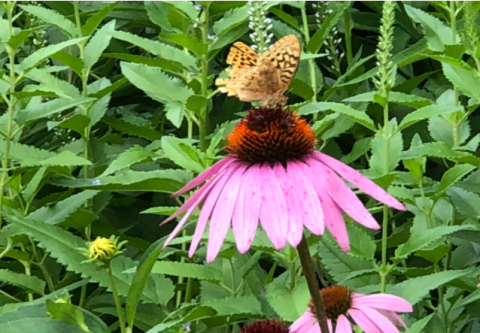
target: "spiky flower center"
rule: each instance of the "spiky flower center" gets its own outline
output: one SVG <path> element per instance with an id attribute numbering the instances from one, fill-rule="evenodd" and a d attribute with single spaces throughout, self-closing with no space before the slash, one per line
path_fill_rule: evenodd
<path id="1" fill-rule="evenodd" d="M 261 108 L 250 110 L 245 118 L 241 121 L 227 138 L 228 143 L 227 148 L 227 152 L 235 156 L 242 161 L 253 163 L 266 163 L 273 164 L 277 162 L 284 164 L 288 161 L 293 160 L 300 160 L 305 156 L 311 153 L 316 141 L 316 137 L 314 132 L 305 120 L 289 110 L 280 108 Z"/>
<path id="2" fill-rule="evenodd" d="M 264 320 L 262 321 L 256 321 L 248 325 L 241 328 L 240 332 L 243 333 L 288 333 L 289 331 L 287 327 L 284 322 L 277 320 Z"/>
<path id="3" fill-rule="evenodd" d="M 325 307 L 327 317 L 331 319 L 336 320 L 342 313 L 344 316 L 351 307 L 352 303 L 352 294 L 351 290 L 343 286 L 335 285 L 323 289 L 320 291 Z M 310 300 L 309 306 L 312 312 L 314 313 L 313 303 Z"/>

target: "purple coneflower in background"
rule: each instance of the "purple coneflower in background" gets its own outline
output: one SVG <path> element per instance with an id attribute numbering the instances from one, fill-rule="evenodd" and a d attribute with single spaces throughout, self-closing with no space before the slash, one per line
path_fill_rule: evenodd
<path id="1" fill-rule="evenodd" d="M 333 158 L 314 149 L 316 138 L 315 133 L 304 119 L 287 109 L 277 108 L 251 109 L 227 138 L 227 156 L 188 183 L 185 187 L 172 195 L 176 196 L 186 192 L 205 182 L 175 213 L 162 223 L 168 222 L 182 213 L 186 213 L 166 241 L 165 247 L 182 228 L 193 211 L 203 203 L 189 253 L 190 258 L 196 249 L 209 219 L 210 225 L 207 253 L 207 262 L 212 262 L 219 252 L 228 230 L 232 226 L 238 250 L 241 254 L 249 250 L 259 222 L 276 249 L 281 249 L 288 243 L 295 247 L 299 244 L 303 236 L 303 225 L 315 235 L 323 235 L 325 225 L 344 252 L 349 251 L 349 239 L 342 211 L 361 224 L 370 229 L 380 229 L 379 225 L 357 196 L 342 180 L 341 176 L 365 193 L 385 204 L 400 210 L 405 210 L 404 206 L 376 184 L 352 168 Z"/>
<path id="2" fill-rule="evenodd" d="M 329 329 L 331 333 L 352 333 L 352 326 L 351 321 L 355 322 L 365 333 L 400 333 L 396 326 L 401 326 L 406 327 L 403 321 L 395 312 L 412 312 L 413 308 L 407 301 L 397 296 L 389 294 L 379 294 L 365 295 L 353 292 L 346 287 L 335 285 L 322 289 L 321 294 L 324 301 Z M 289 328 L 290 333 L 327 333 L 321 331 L 316 318 L 313 313 L 313 306 L 310 301 L 309 309 L 297 320 Z"/>

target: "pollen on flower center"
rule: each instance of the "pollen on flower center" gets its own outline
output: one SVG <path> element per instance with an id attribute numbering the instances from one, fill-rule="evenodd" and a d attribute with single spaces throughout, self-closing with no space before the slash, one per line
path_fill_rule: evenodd
<path id="1" fill-rule="evenodd" d="M 300 160 L 305 156 L 311 153 L 316 141 L 316 137 L 314 132 L 305 120 L 289 110 L 289 109 L 276 108 L 263 108 L 250 110 L 247 116 L 241 121 L 227 138 L 228 143 L 227 148 L 227 152 L 235 156 L 242 161 L 253 163 L 268 163 L 273 164 L 277 161 L 285 165 L 287 161 L 296 160 Z"/>
<path id="2" fill-rule="evenodd" d="M 320 291 L 325 307 L 327 317 L 331 319 L 337 319 L 339 315 L 346 314 L 351 307 L 352 301 L 352 294 L 351 290 L 343 286 L 334 285 L 323 289 Z M 314 314 L 313 308 L 313 304 L 310 300 L 309 307 Z"/>

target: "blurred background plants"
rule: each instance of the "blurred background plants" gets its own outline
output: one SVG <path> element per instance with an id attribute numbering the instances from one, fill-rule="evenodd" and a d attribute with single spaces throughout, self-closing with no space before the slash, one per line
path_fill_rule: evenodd
<path id="1" fill-rule="evenodd" d="M 373 202 L 366 203 L 384 227 L 377 232 L 348 224 L 352 251 L 344 255 L 328 235 L 307 239 L 317 260 L 321 285 L 341 284 L 363 293 L 385 291 L 401 296 L 413 304 L 415 311 L 405 317 L 411 332 L 480 332 L 480 292 L 478 288 L 480 252 L 480 181 L 478 147 L 480 140 L 480 122 L 476 111 L 480 103 L 479 19 L 477 2 L 305 2 L 291 1 L 247 2 L 243 1 L 157 2 L 0 2 L 0 8 L 0 226 L 0 332 L 164 332 L 231 332 L 256 319 L 271 318 L 294 321 L 307 309 L 308 291 L 295 249 L 287 248 L 277 253 L 261 232 L 247 255 L 238 255 L 231 234 L 217 261 L 205 266 L 203 248 L 191 260 L 185 256 L 196 215 L 172 245 L 161 251 L 163 241 L 175 223 L 158 226 L 180 203 L 168 196 L 223 155 L 224 139 L 250 105 L 219 94 L 212 82 L 218 75 L 223 76 L 229 47 L 237 39 L 256 46 L 259 53 L 282 36 L 295 33 L 303 44 L 302 62 L 289 90 L 291 108 L 308 118 L 318 137 L 322 151 L 360 170 L 408 206 L 409 212 L 394 212 Z M 107 254 L 120 244 L 123 250 L 102 263 L 88 260 L 89 244 L 100 236 Z"/>

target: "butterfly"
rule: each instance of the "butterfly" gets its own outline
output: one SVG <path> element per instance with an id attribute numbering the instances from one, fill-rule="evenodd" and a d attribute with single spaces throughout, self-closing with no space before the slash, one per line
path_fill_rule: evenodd
<path id="1" fill-rule="evenodd" d="M 237 96 L 241 101 L 250 102 L 261 102 L 263 106 L 280 105 L 285 105 L 288 98 L 283 95 L 288 88 L 298 68 L 301 50 L 299 41 L 297 37 L 293 35 L 289 35 L 280 39 L 265 52 L 259 56 L 252 48 L 241 42 L 234 43 L 230 50 L 227 60 L 227 64 L 232 65 L 233 69 L 226 69 L 229 79 L 217 79 L 215 83 L 219 87 L 219 91 L 228 94 L 228 96 Z"/>

